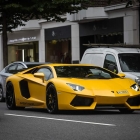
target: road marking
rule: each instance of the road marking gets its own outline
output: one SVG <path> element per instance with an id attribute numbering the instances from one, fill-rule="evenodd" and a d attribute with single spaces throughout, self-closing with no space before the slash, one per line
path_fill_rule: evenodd
<path id="1" fill-rule="evenodd" d="M 33 118 L 41 119 L 54 120 L 59 121 L 72 122 L 78 123 L 89 124 L 99 125 L 112 126 L 117 126 L 114 124 L 109 124 L 103 123 L 89 122 L 84 121 L 72 120 L 63 119 L 53 118 L 46 117 L 32 116 L 23 115 L 13 114 L 9 114 L 5 113 L 5 115 L 13 116 L 20 117 Z"/>

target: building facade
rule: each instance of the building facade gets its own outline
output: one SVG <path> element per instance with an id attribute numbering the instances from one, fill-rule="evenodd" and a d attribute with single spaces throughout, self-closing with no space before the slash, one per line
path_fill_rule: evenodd
<path id="1" fill-rule="evenodd" d="M 41 62 L 72 63 L 79 63 L 84 52 L 88 48 L 82 44 L 95 43 L 104 43 L 111 44 L 118 43 L 135 44 L 139 44 L 139 10 L 137 6 L 133 6 L 126 9 L 126 3 L 119 3 L 112 5 L 108 6 L 103 3 L 97 3 L 98 7 L 90 7 L 86 10 L 82 10 L 75 14 L 69 15 L 70 14 L 65 15 L 66 22 L 58 22 L 50 21 L 48 22 L 44 20 L 31 20 L 27 22 L 26 26 L 15 29 L 13 33 L 8 33 L 8 63 L 15 61 L 37 61 Z M 0 71 L 3 67 L 2 40 L 0 34 Z"/>

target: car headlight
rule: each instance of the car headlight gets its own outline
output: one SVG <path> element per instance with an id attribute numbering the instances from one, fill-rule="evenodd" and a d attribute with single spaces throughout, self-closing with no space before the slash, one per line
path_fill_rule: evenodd
<path id="1" fill-rule="evenodd" d="M 66 84 L 68 85 L 75 91 L 81 91 L 85 88 L 84 87 L 77 85 L 69 83 Z"/>
<path id="2" fill-rule="evenodd" d="M 139 86 L 137 84 L 133 84 L 131 87 L 133 90 L 138 91 L 139 91 Z"/>
<path id="3" fill-rule="evenodd" d="M 140 78 L 137 77 L 135 80 L 135 81 L 139 86 L 140 84 Z"/>

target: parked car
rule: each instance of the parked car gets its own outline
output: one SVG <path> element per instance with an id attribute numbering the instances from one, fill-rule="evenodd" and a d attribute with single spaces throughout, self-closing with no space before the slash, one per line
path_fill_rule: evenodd
<path id="1" fill-rule="evenodd" d="M 116 73 L 124 73 L 126 78 L 130 78 L 133 79 L 140 87 L 140 46 L 138 45 L 128 45 L 110 44 L 93 44 L 93 47 L 91 43 L 92 48 L 88 48 L 84 53 L 83 55 L 80 63 L 83 64 L 91 64 L 99 66 L 110 70 Z M 88 44 L 87 45 L 88 47 Z M 90 47 L 90 44 L 89 45 Z"/>
<path id="2" fill-rule="evenodd" d="M 110 71 L 97 66 L 80 64 L 46 64 L 23 71 L 13 75 L 7 78 L 6 85 L 6 104 L 8 109 L 23 109 L 26 107 L 41 108 L 45 108 L 50 113 L 56 113 L 60 110 L 93 110 L 97 107 L 102 105 L 103 106 L 108 106 L 113 107 L 119 110 L 124 113 L 132 113 L 136 109 L 140 109 L 140 89 L 136 83 L 132 79 L 128 79 L 124 78 L 124 74 L 116 74 Z"/>
<path id="3" fill-rule="evenodd" d="M 11 63 L 7 66 L 1 71 L 0 72 L 0 102 L 4 101 L 5 97 L 5 89 L 6 91 L 5 87 L 5 83 L 8 76 L 9 77 L 11 75 L 21 71 L 25 69 L 33 67 L 39 65 L 46 63 L 44 62 L 45 63 L 39 62 L 24 62 L 19 61 Z"/>

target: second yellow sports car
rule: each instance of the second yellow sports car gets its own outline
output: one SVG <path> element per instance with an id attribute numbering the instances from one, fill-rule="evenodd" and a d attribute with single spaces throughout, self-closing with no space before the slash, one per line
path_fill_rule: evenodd
<path id="1" fill-rule="evenodd" d="M 6 102 L 8 109 L 13 109 L 29 107 L 40 108 L 46 108 L 49 113 L 55 113 L 59 110 L 93 110 L 97 107 L 102 105 L 105 106 L 105 105 L 114 107 L 125 113 L 131 113 L 135 110 L 140 108 L 140 90 L 137 84 L 133 80 L 124 78 L 124 74 L 116 74 L 108 70 L 95 66 L 91 65 L 77 64 L 48 64 L 42 65 L 23 71 L 9 77 L 8 78 L 6 84 Z"/>

